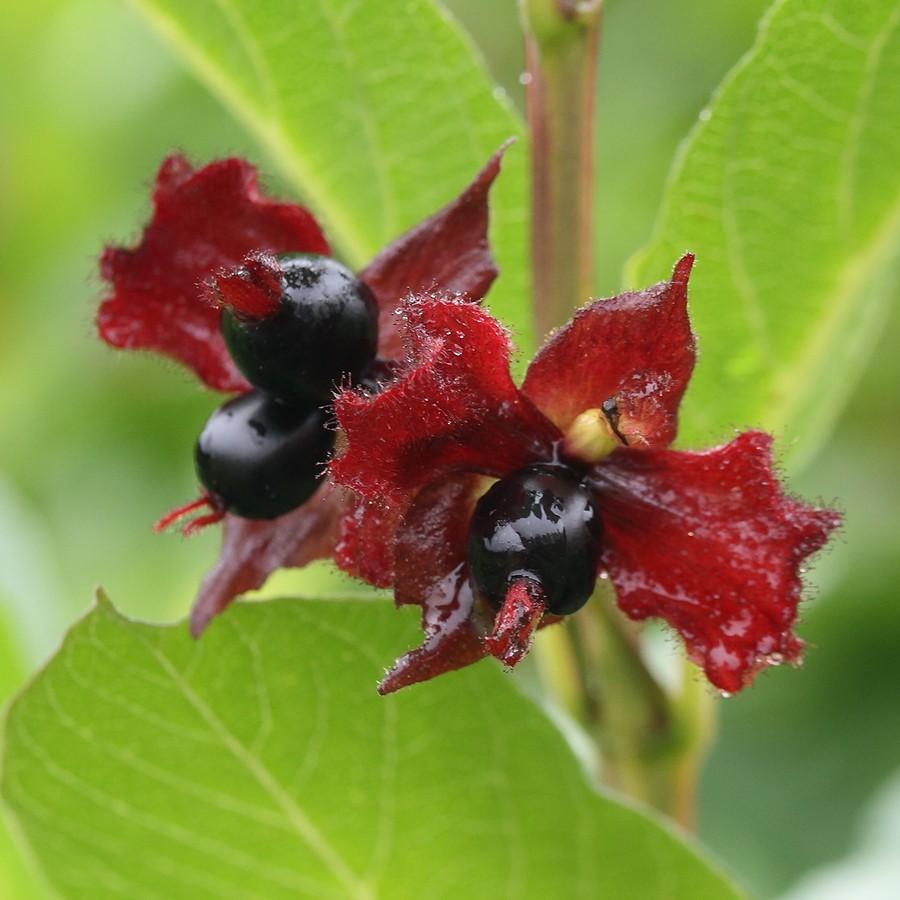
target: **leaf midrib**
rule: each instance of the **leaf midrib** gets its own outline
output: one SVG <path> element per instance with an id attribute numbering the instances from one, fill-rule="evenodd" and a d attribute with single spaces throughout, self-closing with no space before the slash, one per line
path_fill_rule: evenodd
<path id="1" fill-rule="evenodd" d="M 842 267 L 843 277 L 837 280 L 834 291 L 828 295 L 823 308 L 827 313 L 817 318 L 818 327 L 808 329 L 810 339 L 805 342 L 803 353 L 796 355 L 794 365 L 782 369 L 772 385 L 774 393 L 786 390 L 793 398 L 791 402 L 779 404 L 779 415 L 768 417 L 767 426 L 776 433 L 782 430 L 798 415 L 800 405 L 804 400 L 804 392 L 796 390 L 796 385 L 806 383 L 809 373 L 816 372 L 816 364 L 823 360 L 828 346 L 832 345 L 856 298 L 861 295 L 863 288 L 890 258 L 892 251 L 895 255 L 900 249 L 900 190 L 898 190 L 878 228 L 873 230 L 871 238 L 857 253 L 847 257 Z"/>
<path id="2" fill-rule="evenodd" d="M 316 205 L 329 210 L 328 220 L 331 231 L 337 235 L 337 242 L 349 262 L 358 268 L 373 252 L 370 241 L 361 234 L 350 217 L 343 212 L 340 205 L 328 202 L 328 192 L 310 167 L 304 163 L 304 157 L 294 142 L 288 139 L 277 121 L 268 116 L 265 110 L 244 94 L 216 61 L 210 56 L 181 29 L 176 20 L 160 11 L 154 4 L 138 0 L 131 0 L 141 13 L 181 55 L 207 85 L 214 86 L 217 95 L 253 133 L 257 134 L 278 165 L 295 186 L 302 187 L 305 194 L 314 198 Z"/>
<path id="3" fill-rule="evenodd" d="M 309 847 L 347 892 L 348 896 L 360 900 L 376 900 L 376 895 L 368 884 L 362 881 L 344 860 L 342 856 L 316 827 L 310 818 L 288 793 L 283 788 L 271 772 L 257 757 L 253 756 L 229 730 L 207 703 L 200 697 L 172 663 L 156 646 L 146 640 L 139 631 L 134 631 L 137 638 L 220 741 L 282 811 L 294 832 Z"/>

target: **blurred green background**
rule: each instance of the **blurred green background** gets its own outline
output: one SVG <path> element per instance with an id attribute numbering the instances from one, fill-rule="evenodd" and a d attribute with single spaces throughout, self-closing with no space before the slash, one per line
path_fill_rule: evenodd
<path id="1" fill-rule="evenodd" d="M 149 212 L 149 185 L 162 157 L 176 149 L 200 161 L 237 152 L 260 164 L 273 191 L 281 190 L 271 165 L 211 97 L 195 84 L 132 8 L 114 0 L 35 0 L 6 9 L 0 37 L 0 696 L 6 699 L 51 652 L 67 626 L 88 606 L 98 582 L 125 613 L 154 621 L 170 621 L 186 614 L 198 581 L 218 551 L 215 530 L 186 541 L 175 535 L 155 536 L 149 527 L 160 514 L 195 495 L 190 446 L 217 400 L 185 373 L 151 356 L 114 353 L 95 339 L 92 318 L 102 287 L 96 273 L 96 257 L 105 242 L 134 243 Z M 804 669 L 768 671 L 752 689 L 723 703 L 719 738 L 708 765 L 702 794 L 701 836 L 760 897 L 839 897 L 896 898 L 900 876 L 895 850 L 900 832 L 900 514 L 898 508 L 900 321 L 896 306 L 863 380 L 824 451 L 805 471 L 789 473 L 792 488 L 809 499 L 839 500 L 848 518 L 842 538 L 815 568 L 819 599 L 807 605 L 800 633 L 810 644 Z M 672 154 L 721 78 L 751 44 L 764 0 L 724 4 L 709 0 L 609 0 L 602 58 L 598 134 L 598 294 L 617 291 L 624 260 L 647 239 Z M 521 49 L 515 0 L 447 2 L 470 32 L 511 101 L 521 105 Z M 7 837 L 0 837 L 0 896 L 42 897 Z M 270 590 L 282 592 L 333 581 L 335 575 L 321 568 L 274 577 Z"/>

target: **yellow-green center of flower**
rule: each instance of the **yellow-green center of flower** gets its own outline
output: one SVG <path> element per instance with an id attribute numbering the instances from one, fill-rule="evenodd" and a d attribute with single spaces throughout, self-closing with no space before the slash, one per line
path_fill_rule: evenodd
<path id="1" fill-rule="evenodd" d="M 616 431 L 612 420 L 604 408 L 598 407 L 586 410 L 577 416 L 565 435 L 562 449 L 566 456 L 589 463 L 595 463 L 601 460 L 617 449 L 627 445 Z"/>

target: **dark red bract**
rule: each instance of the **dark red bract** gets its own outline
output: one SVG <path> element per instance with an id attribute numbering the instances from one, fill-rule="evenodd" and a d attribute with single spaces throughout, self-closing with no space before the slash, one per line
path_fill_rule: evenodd
<path id="1" fill-rule="evenodd" d="M 504 329 L 483 309 L 445 299 L 421 296 L 404 303 L 403 334 L 408 353 L 402 372 L 384 392 L 345 391 L 334 406 L 348 443 L 331 468 L 333 477 L 368 501 L 343 521 L 336 557 L 344 568 L 380 585 L 394 584 L 397 603 L 422 606 L 425 642 L 399 659 L 380 687 L 383 694 L 476 661 L 489 653 L 512 665 L 524 654 L 548 592 L 532 578 L 511 577 L 504 605 L 495 613 L 473 589 L 467 554 L 468 525 L 477 501 L 491 483 L 534 463 L 562 463 L 584 480 L 602 517 L 599 571 L 613 583 L 620 608 L 632 618 L 661 617 L 680 633 L 689 655 L 723 692 L 739 691 L 764 665 L 798 661 L 802 644 L 792 631 L 801 594 L 800 564 L 823 545 L 840 520 L 834 510 L 811 508 L 785 495 L 772 468 L 769 436 L 751 430 L 724 446 L 697 453 L 667 449 L 676 435 L 678 407 L 694 366 L 694 340 L 686 313 L 687 285 L 693 257 L 683 257 L 669 282 L 589 304 L 547 342 L 530 366 L 520 390 L 509 375 L 510 344 Z"/>
<path id="2" fill-rule="evenodd" d="M 250 252 L 280 253 L 290 251 L 329 254 L 329 245 L 311 214 L 301 206 L 269 200 L 260 195 L 255 168 L 241 159 L 225 159 L 194 170 L 183 156 L 170 156 L 159 169 L 153 193 L 153 218 L 135 248 L 107 247 L 101 257 L 100 274 L 113 288 L 101 305 L 97 319 L 100 336 L 112 346 L 130 349 L 151 349 L 169 355 L 191 368 L 206 385 L 223 392 L 245 391 L 249 386 L 230 360 L 219 331 L 220 311 L 202 299 L 199 288 L 204 280 L 238 265 Z"/>
<path id="3" fill-rule="evenodd" d="M 146 348 L 169 355 L 191 368 L 208 387 L 225 392 L 243 392 L 250 389 L 229 356 L 219 329 L 220 309 L 208 299 L 216 296 L 217 277 L 231 292 L 243 276 L 234 272 L 259 269 L 266 257 L 284 252 L 330 254 L 328 243 L 311 214 L 302 207 L 265 198 L 259 191 L 255 169 L 242 159 L 225 159 L 194 170 L 182 156 L 171 156 L 161 165 L 153 193 L 153 216 L 137 247 L 108 247 L 101 257 L 100 272 L 111 288 L 100 306 L 97 321 L 101 337 L 112 346 L 133 349 Z M 385 248 L 358 275 L 376 298 L 379 314 L 378 359 L 372 371 L 388 375 L 401 348 L 393 312 L 406 293 L 439 292 L 473 303 L 480 302 L 498 273 L 487 240 L 489 190 L 500 169 L 502 148 L 458 197 Z M 354 515 L 355 502 L 349 493 L 325 483 L 296 510 L 271 521 L 254 521 L 225 514 L 222 554 L 202 585 L 190 620 L 195 635 L 238 595 L 260 586 L 274 569 L 287 566 L 297 567 L 332 554 L 341 518 Z"/>

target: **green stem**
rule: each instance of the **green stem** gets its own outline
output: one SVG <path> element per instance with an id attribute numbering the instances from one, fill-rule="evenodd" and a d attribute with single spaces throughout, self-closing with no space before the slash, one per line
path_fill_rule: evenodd
<path id="1" fill-rule="evenodd" d="M 537 336 L 542 336 L 567 321 L 575 309 L 587 302 L 592 293 L 593 225 L 593 133 L 595 86 L 602 0 L 521 0 L 525 37 L 527 81 L 526 92 L 531 143 L 533 307 Z"/>
<path id="2" fill-rule="evenodd" d="M 598 751 L 597 773 L 603 783 L 662 812 L 689 828 L 694 826 L 697 781 L 712 729 L 712 695 L 692 664 L 685 661 L 680 684 L 670 693 L 663 688 L 646 666 L 639 649 L 637 627 L 618 612 L 608 582 L 603 581 L 586 608 L 567 622 L 570 648 L 580 674 L 580 698 L 575 713 L 592 736 Z"/>
<path id="3" fill-rule="evenodd" d="M 711 696 L 687 661 L 680 686 L 669 694 L 653 676 L 640 654 L 637 628 L 618 611 L 608 582 L 600 581 L 593 600 L 545 645 L 544 672 L 558 702 L 574 713 L 594 738 L 598 753 L 598 775 L 605 784 L 664 812 L 688 827 L 693 825 L 697 777 L 709 736 Z M 593 220 L 593 150 L 595 81 L 603 0 L 520 0 L 525 33 L 528 120 L 531 139 L 533 308 L 537 335 L 543 335 L 564 323 L 592 294 Z"/>

